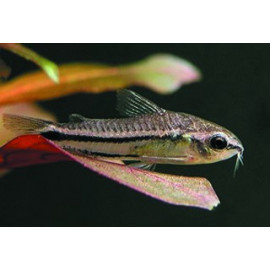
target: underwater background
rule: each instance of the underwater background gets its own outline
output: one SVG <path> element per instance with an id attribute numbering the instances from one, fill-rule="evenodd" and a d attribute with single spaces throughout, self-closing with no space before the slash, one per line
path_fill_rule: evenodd
<path id="1" fill-rule="evenodd" d="M 172 95 L 162 96 L 141 87 L 130 87 L 167 110 L 190 113 L 214 122 L 228 128 L 240 138 L 245 148 L 244 157 L 244 167 L 240 166 L 235 178 L 233 175 L 235 158 L 214 164 L 190 166 L 158 165 L 156 171 L 178 175 L 206 177 L 210 181 L 222 203 L 212 211 L 168 204 L 146 196 L 90 171 L 75 163 L 60 163 L 21 168 L 13 171 L 0 179 L 0 226 L 7 226 L 270 226 L 270 200 L 269 157 L 270 147 L 268 142 L 270 137 L 270 45 L 266 44 L 25 44 L 30 48 L 57 63 L 80 62 L 99 62 L 115 65 L 133 62 L 156 53 L 170 53 L 188 60 L 201 70 L 203 77 L 200 82 L 184 86 Z M 60 122 L 68 121 L 68 114 L 77 113 L 90 118 L 107 118 L 120 117 L 116 111 L 116 95 L 114 91 L 100 94 L 79 94 L 39 103 L 43 107 L 56 115 Z M 1 57 L 12 69 L 12 78 L 37 68 L 32 64 L 2 50 Z"/>

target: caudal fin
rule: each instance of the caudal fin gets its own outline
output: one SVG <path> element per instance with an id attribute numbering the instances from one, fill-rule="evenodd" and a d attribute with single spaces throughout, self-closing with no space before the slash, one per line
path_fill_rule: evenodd
<path id="1" fill-rule="evenodd" d="M 53 122 L 48 121 L 40 119 L 23 116 L 8 114 L 3 114 L 3 124 L 5 128 L 19 135 L 28 134 L 38 134 L 44 132 L 48 126 L 49 125 L 53 123 Z"/>

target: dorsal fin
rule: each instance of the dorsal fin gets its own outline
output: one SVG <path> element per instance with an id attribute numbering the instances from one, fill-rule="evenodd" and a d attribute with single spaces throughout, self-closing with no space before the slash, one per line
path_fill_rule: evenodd
<path id="1" fill-rule="evenodd" d="M 82 122 L 88 120 L 88 119 L 83 116 L 82 116 L 78 114 L 71 114 L 69 117 L 69 121 L 72 122 Z"/>
<path id="2" fill-rule="evenodd" d="M 155 113 L 164 114 L 165 112 L 166 111 L 155 104 L 151 101 L 129 90 L 119 90 L 117 94 L 118 103 L 117 104 L 117 109 L 121 115 L 126 116 L 134 116 L 148 114 Z"/>

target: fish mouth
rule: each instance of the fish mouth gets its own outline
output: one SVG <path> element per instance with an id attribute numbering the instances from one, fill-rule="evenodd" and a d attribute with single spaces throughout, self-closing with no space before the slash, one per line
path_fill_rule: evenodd
<path id="1" fill-rule="evenodd" d="M 226 148 L 229 150 L 233 149 L 237 150 L 237 157 L 234 170 L 234 177 L 236 174 L 237 169 L 238 171 L 239 165 L 240 163 L 243 167 L 244 165 L 243 161 L 243 157 L 244 147 L 241 145 L 230 145 Z"/>
<path id="2" fill-rule="evenodd" d="M 233 149 L 237 150 L 238 154 L 236 154 L 242 158 L 243 157 L 244 147 L 241 145 L 235 145 L 229 144 L 231 145 L 228 145 L 227 149 L 229 150 Z"/>

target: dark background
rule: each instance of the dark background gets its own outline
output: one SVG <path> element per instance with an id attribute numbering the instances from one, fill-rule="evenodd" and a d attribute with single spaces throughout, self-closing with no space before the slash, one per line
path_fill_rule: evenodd
<path id="1" fill-rule="evenodd" d="M 269 141 L 270 137 L 269 121 L 270 113 L 270 45 L 248 44 L 28 44 L 26 45 L 57 63 L 64 63 L 78 61 L 102 62 L 115 65 L 127 63 L 138 60 L 155 53 L 171 53 L 187 59 L 200 68 L 204 76 L 201 82 L 185 86 L 173 95 L 161 96 L 142 88 L 131 87 L 163 107 L 173 111 L 181 111 L 194 114 L 222 125 L 234 132 L 242 141 L 245 148 L 244 159 L 245 166 L 239 169 L 235 178 L 233 176 L 235 158 L 214 164 L 193 166 L 158 165 L 157 171 L 173 174 L 205 177 L 209 179 L 222 203 L 214 210 L 210 211 L 193 208 L 170 205 L 146 196 L 88 170 L 75 163 L 60 163 L 16 169 L 0 180 L 0 226 L 7 226 L 270 226 L 270 216 Z M 40 103 L 45 108 L 54 113 L 62 121 L 66 121 L 69 114 L 78 113 L 91 118 L 106 118 L 117 117 L 115 93 L 111 92 L 97 95 L 86 95 L 80 94 Z M 0 55 L 12 68 L 12 77 L 37 68 L 33 64 L 2 50 Z"/>

